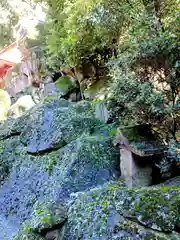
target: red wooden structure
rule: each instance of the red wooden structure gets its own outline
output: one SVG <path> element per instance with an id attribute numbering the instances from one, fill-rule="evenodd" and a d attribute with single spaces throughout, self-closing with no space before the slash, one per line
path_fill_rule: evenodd
<path id="1" fill-rule="evenodd" d="M 1 89 L 4 88 L 4 78 L 6 75 L 7 71 L 17 63 L 21 62 L 21 53 L 17 47 L 16 43 L 14 43 L 5 48 L 0 51 L 0 87 Z"/>

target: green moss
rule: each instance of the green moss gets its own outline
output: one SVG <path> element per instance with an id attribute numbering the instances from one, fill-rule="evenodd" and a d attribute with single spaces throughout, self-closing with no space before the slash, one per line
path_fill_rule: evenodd
<path id="1" fill-rule="evenodd" d="M 179 194 L 180 190 L 179 188 L 166 187 L 148 188 L 125 188 L 121 183 L 111 182 L 101 187 L 92 189 L 87 193 L 79 193 L 69 211 L 68 230 L 74 237 L 75 240 L 78 233 L 83 233 L 86 239 L 99 239 L 100 236 L 108 236 L 108 221 L 111 220 L 112 226 L 112 230 L 114 234 L 119 232 L 125 236 L 129 233 L 134 238 L 135 236 L 142 240 L 147 239 L 161 240 L 176 239 L 179 235 L 174 233 L 170 234 L 166 233 L 168 231 L 173 231 L 175 225 L 178 220 L 179 212 L 179 202 L 180 198 Z M 113 220 L 109 219 L 109 216 L 114 217 L 119 216 L 119 221 L 115 221 L 115 225 L 113 227 Z M 155 231 L 153 229 L 162 231 L 161 232 Z M 146 228 L 142 225 L 148 226 Z"/>
<path id="2" fill-rule="evenodd" d="M 99 124 L 96 125 L 94 130 L 94 134 L 96 134 L 109 137 L 113 137 L 115 136 L 117 131 L 117 127 L 119 126 L 119 123 L 117 122 L 110 124 L 102 124 L 100 121 Z"/>
<path id="3" fill-rule="evenodd" d="M 4 147 L 4 142 L 2 141 L 0 141 L 0 154 L 3 153 Z"/>
<path id="4" fill-rule="evenodd" d="M 41 202 L 36 202 L 36 203 L 34 207 L 35 208 L 34 212 L 30 221 L 30 228 L 32 232 L 36 232 L 40 233 L 45 229 L 51 229 L 53 226 L 58 225 L 65 221 L 67 217 L 67 210 L 65 206 L 63 205 L 58 204 L 55 202 L 52 201 L 48 202 L 45 201 Z"/>
<path id="5" fill-rule="evenodd" d="M 57 161 L 57 155 L 55 153 L 51 153 L 43 157 L 43 160 L 45 171 L 47 171 L 50 176 L 54 167 L 55 165 L 56 167 Z"/>
<path id="6" fill-rule="evenodd" d="M 135 188 L 127 189 L 126 192 L 128 197 L 128 201 L 126 201 L 126 205 L 124 205 L 124 210 L 122 210 L 122 204 L 119 208 L 120 212 L 126 210 L 130 216 L 135 216 L 138 214 L 139 218 L 145 223 L 151 220 L 153 226 L 159 230 L 169 231 L 173 230 L 174 227 L 179 215 L 178 210 L 180 206 L 180 197 L 179 195 L 180 189 L 176 187 L 160 187 L 158 188 L 151 188 L 133 189 Z"/>
<path id="7" fill-rule="evenodd" d="M 11 240 L 46 240 L 43 237 L 37 234 L 32 232 L 31 230 L 31 226 L 29 221 L 27 221 L 23 223 L 20 229 L 16 235 L 11 238 Z"/>
<path id="8" fill-rule="evenodd" d="M 48 96 L 44 99 L 44 103 L 48 103 L 52 102 L 55 98 L 54 96 Z"/>
<path id="9" fill-rule="evenodd" d="M 56 81 L 56 87 L 57 89 L 70 90 L 68 89 L 72 88 L 72 82 L 70 78 L 71 77 L 65 76 L 61 77 Z"/>
<path id="10" fill-rule="evenodd" d="M 26 223 L 25 221 L 24 228 L 24 233 L 27 234 L 31 233 L 31 226 L 29 221 L 27 221 Z"/>
<path id="11" fill-rule="evenodd" d="M 129 142 L 135 141 L 139 140 L 137 141 L 149 141 L 154 140 L 154 136 L 152 134 L 150 127 L 147 125 L 139 125 L 135 126 L 121 127 L 120 128 L 120 129 L 125 137 L 127 137 L 127 138 Z"/>
<path id="12" fill-rule="evenodd" d="M 107 190 L 111 192 L 111 191 L 115 192 L 113 191 L 118 191 L 119 190 L 123 187 L 123 183 L 119 182 L 119 183 L 108 184 L 106 187 Z"/>

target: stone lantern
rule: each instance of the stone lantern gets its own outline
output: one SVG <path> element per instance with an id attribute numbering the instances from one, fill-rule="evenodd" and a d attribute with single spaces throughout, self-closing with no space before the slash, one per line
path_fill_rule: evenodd
<path id="1" fill-rule="evenodd" d="M 136 125 L 138 126 L 126 127 L 118 128 L 117 131 L 116 136 L 113 143 L 116 145 L 118 144 L 120 148 L 120 162 L 121 176 L 125 183 L 127 187 L 136 186 L 148 186 L 152 184 L 152 172 L 153 166 L 156 160 L 161 158 L 163 154 L 166 147 L 163 145 L 159 144 L 157 140 L 153 134 L 149 125 Z"/>

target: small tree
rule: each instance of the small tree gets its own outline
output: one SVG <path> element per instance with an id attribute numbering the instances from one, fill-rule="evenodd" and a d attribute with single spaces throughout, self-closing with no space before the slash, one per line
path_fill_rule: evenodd
<path id="1" fill-rule="evenodd" d="M 135 15 L 134 19 L 129 26 L 127 31 L 120 42 L 119 47 L 119 54 L 117 59 L 109 61 L 109 65 L 111 78 L 110 87 L 111 93 L 123 102 L 130 113 L 130 118 L 135 121 L 142 122 L 151 123 L 158 126 L 167 132 L 170 131 L 174 137 L 178 124 L 178 116 L 180 109 L 179 100 L 179 88 L 180 84 L 179 67 L 179 61 L 180 57 L 178 24 L 179 18 L 176 18 L 176 11 L 177 3 L 172 4 L 168 1 L 160 1 L 160 5 L 156 5 L 158 1 L 143 1 L 142 9 L 139 14 Z"/>

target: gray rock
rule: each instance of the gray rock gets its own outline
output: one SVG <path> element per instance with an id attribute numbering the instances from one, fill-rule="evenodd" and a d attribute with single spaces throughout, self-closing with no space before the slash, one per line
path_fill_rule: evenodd
<path id="1" fill-rule="evenodd" d="M 17 231 L 18 233 L 18 227 L 20 226 L 16 225 L 16 223 L 8 221 L 7 220 L 7 219 L 1 216 L 0 217 L 0 239 L 5 240 L 9 240 Z"/>
<path id="2" fill-rule="evenodd" d="M 69 76 L 62 76 L 64 77 L 60 77 L 56 82 L 49 82 L 45 84 L 44 85 L 44 97 L 51 96 L 55 95 L 53 96 L 63 97 L 68 94 L 72 90 L 77 88 L 77 84 L 75 79 Z"/>
<path id="3" fill-rule="evenodd" d="M 46 151 L 52 149 L 57 149 L 63 146 L 76 139 L 83 134 L 89 134 L 98 122 L 94 117 L 91 107 L 88 103 L 84 103 L 84 110 L 81 111 L 82 103 L 77 104 L 77 105 L 69 103 L 64 100 L 58 100 L 60 101 L 49 103 L 44 105 L 41 113 L 37 107 L 37 112 L 32 120 L 27 122 L 26 125 L 21 134 L 21 140 L 27 147 L 28 152 L 32 153 L 36 153 Z"/>
<path id="4" fill-rule="evenodd" d="M 61 224 L 66 220 L 67 220 L 67 209 L 65 205 L 59 204 L 58 204 L 55 202 L 49 201 L 51 202 L 47 202 L 43 201 L 45 202 L 37 202 L 34 207 L 35 209 L 32 215 L 32 218 L 30 222 L 30 228 L 32 232 L 44 234 L 43 233 L 50 231 L 52 227 L 60 228 Z"/>
<path id="5" fill-rule="evenodd" d="M 158 189 L 146 188 L 139 189 L 135 188 L 125 188 L 119 183 L 108 183 L 103 186 L 92 189 L 88 192 L 83 192 L 71 195 L 71 200 L 69 203 L 68 220 L 66 224 L 61 237 L 60 240 L 76 240 L 81 239 L 88 240 L 95 239 L 93 240 L 112 239 L 156 239 L 171 240 L 180 238 L 179 234 L 174 232 L 175 225 L 180 213 L 179 210 L 180 203 L 179 188 L 169 188 L 159 187 Z"/>
<path id="6" fill-rule="evenodd" d="M 8 112 L 8 117 L 15 118 L 17 118 L 23 115 L 26 111 L 30 109 L 34 106 L 35 106 L 35 103 L 30 95 L 27 95 L 20 97 L 10 108 Z"/>
<path id="7" fill-rule="evenodd" d="M 56 84 L 54 83 L 48 83 L 44 85 L 44 94 L 45 98 L 47 96 L 55 95 L 58 94 L 57 87 L 56 89 Z"/>
<path id="8" fill-rule="evenodd" d="M 90 137 L 88 136 L 80 139 L 76 140 L 60 150 L 41 156 L 32 156 L 27 154 L 26 148 L 20 145 L 17 137 L 12 138 L 10 146 L 3 149 L 0 156 L 4 163 L 6 163 L 9 170 L 8 176 L 4 176 L 6 180 L 1 189 L 0 190 L 0 211 L 5 216 L 14 217 L 21 223 L 27 219 L 29 219 L 33 211 L 33 206 L 36 201 L 48 200 L 55 200 L 62 203 L 67 201 L 72 192 L 83 191 L 102 184 L 111 179 L 113 179 L 118 172 L 119 156 L 111 143 L 111 139 L 97 136 Z"/>

